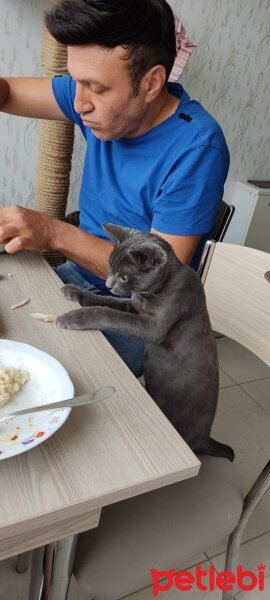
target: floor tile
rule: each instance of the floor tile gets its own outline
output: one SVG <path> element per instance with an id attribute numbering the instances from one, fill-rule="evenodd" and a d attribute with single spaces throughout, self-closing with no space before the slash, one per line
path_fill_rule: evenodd
<path id="1" fill-rule="evenodd" d="M 270 419 L 263 409 L 258 405 L 238 386 L 232 386 L 230 387 L 221 389 L 219 393 L 219 399 L 217 411 L 212 430 L 213 437 L 221 441 L 232 445 L 235 451 L 235 459 L 234 463 L 240 477 L 245 492 L 249 489 L 261 468 L 265 465 L 269 458 L 270 454 Z"/>
<path id="2" fill-rule="evenodd" d="M 241 345 L 226 337 L 223 337 L 216 340 L 217 344 L 220 368 L 238 384 L 265 378 L 270 377 L 270 368 L 266 365 L 258 358 Z"/>
<path id="3" fill-rule="evenodd" d="M 236 594 L 236 600 L 269 600 L 270 596 L 270 579 L 268 576 L 265 581 L 265 589 L 262 591 L 255 590 L 251 591 L 247 591 L 245 592 L 243 591 Z"/>
<path id="4" fill-rule="evenodd" d="M 264 379 L 247 383 L 241 385 L 241 388 L 253 399 L 270 415 L 270 378 Z"/>
<path id="5" fill-rule="evenodd" d="M 270 453 L 270 419 L 263 409 L 259 406 L 238 386 L 225 388 L 220 390 L 218 408 L 212 431 L 213 437 L 232 446 L 235 451 L 235 459 L 234 463 L 242 485 L 244 494 L 248 491 L 258 475 L 269 459 Z M 270 530 L 270 491 L 268 491 L 255 510 L 246 528 L 243 539 L 248 540 Z M 224 551 L 226 546 L 226 542 L 222 544 L 205 550 L 210 557 Z"/>
<path id="6" fill-rule="evenodd" d="M 68 588 L 68 590 L 66 600 L 91 600 L 91 599 L 90 595 L 81 588 L 76 579 L 74 575 L 72 575 L 71 578 Z"/>
<path id="7" fill-rule="evenodd" d="M 217 589 L 213 591 L 199 591 L 194 582 L 194 587 L 188 591 L 182 591 L 174 587 L 160 594 L 156 597 L 165 600 L 179 600 L 181 599 L 186 600 L 188 597 L 188 600 L 221 600 L 221 592 Z M 124 598 L 124 600 L 153 600 L 153 595 L 152 586 L 151 586 Z M 199 563 L 202 569 L 207 570 L 212 564 L 208 561 L 204 561 L 203 563 Z M 195 567 L 188 569 L 194 576 L 195 573 Z"/>
<path id="8" fill-rule="evenodd" d="M 247 592 L 239 590 L 236 594 L 236 600 L 269 600 L 270 594 L 270 563 L 269 559 L 270 553 L 270 534 L 266 534 L 246 543 L 241 546 L 240 554 L 238 564 L 243 566 L 244 569 L 250 570 L 257 574 L 258 572 L 257 566 L 261 563 L 266 565 L 265 574 L 265 587 L 264 591 L 258 591 L 258 589 L 251 590 Z M 225 561 L 225 555 L 223 554 L 211 559 L 211 561 L 215 567 L 219 572 L 224 569 Z"/>
<path id="9" fill-rule="evenodd" d="M 27 600 L 28 596 L 29 585 L 30 575 L 30 568 L 24 574 L 18 574 L 15 569 L 16 562 L 16 558 L 14 557 L 0 562 L 0 600 Z"/>
<path id="10" fill-rule="evenodd" d="M 228 387 L 236 384 L 235 383 L 222 369 L 219 369 L 219 387 L 222 388 Z"/>

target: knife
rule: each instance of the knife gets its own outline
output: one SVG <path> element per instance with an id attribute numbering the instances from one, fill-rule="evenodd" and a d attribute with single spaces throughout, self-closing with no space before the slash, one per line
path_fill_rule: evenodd
<path id="1" fill-rule="evenodd" d="M 111 397 L 115 392 L 115 388 L 111 386 L 108 386 L 86 394 L 75 397 L 54 402 L 30 407 L 23 409 L 14 411 L 1 417 L 0 418 L 0 422 L 3 422 L 11 418 L 27 414 L 31 414 L 35 412 L 55 410 L 61 408 L 75 407 L 89 404 L 98 401 L 107 399 Z"/>

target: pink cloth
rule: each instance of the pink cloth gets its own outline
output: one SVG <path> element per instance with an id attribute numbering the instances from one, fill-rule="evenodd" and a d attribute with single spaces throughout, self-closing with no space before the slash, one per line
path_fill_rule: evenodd
<path id="1" fill-rule="evenodd" d="M 176 82 L 179 78 L 183 71 L 193 51 L 197 46 L 189 41 L 186 31 L 180 19 L 175 15 L 175 21 L 176 43 L 177 55 L 169 78 L 169 82 Z"/>

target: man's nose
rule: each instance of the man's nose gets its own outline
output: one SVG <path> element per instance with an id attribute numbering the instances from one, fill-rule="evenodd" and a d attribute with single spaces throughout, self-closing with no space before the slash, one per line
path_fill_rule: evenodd
<path id="1" fill-rule="evenodd" d="M 94 110 L 94 106 L 92 101 L 90 97 L 89 96 L 88 89 L 87 91 L 82 88 L 84 87 L 77 84 L 76 88 L 76 92 L 74 102 L 74 107 L 76 112 L 80 114 L 82 114 L 87 112 L 91 112 Z"/>

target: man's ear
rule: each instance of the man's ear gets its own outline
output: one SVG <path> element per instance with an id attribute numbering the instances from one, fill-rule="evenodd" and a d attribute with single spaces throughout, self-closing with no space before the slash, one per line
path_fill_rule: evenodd
<path id="1" fill-rule="evenodd" d="M 135 230 L 129 228 L 114 224 L 108 223 L 104 223 L 102 226 L 104 230 L 108 233 L 109 233 L 110 237 L 114 243 L 118 246 L 123 241 L 129 237 L 133 234 Z"/>
<path id="2" fill-rule="evenodd" d="M 165 67 L 162 65 L 156 65 L 150 69 L 144 76 L 143 80 L 143 84 L 145 89 L 145 95 L 146 101 L 151 102 L 158 96 L 164 87 L 167 79 Z"/>

